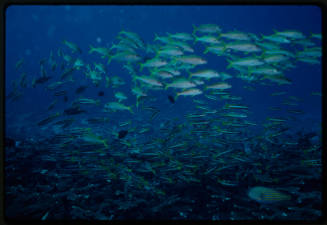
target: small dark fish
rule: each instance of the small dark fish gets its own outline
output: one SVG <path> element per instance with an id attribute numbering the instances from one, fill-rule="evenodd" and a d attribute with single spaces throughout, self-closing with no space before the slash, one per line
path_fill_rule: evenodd
<path id="1" fill-rule="evenodd" d="M 5 138 L 5 147 L 12 148 L 16 146 L 16 144 L 15 140 L 14 140 L 10 138 Z"/>
<path id="2" fill-rule="evenodd" d="M 126 130 L 123 130 L 119 131 L 119 133 L 118 138 L 121 139 L 125 137 L 128 133 L 128 131 Z"/>
<path id="3" fill-rule="evenodd" d="M 64 102 L 67 102 L 68 101 L 68 97 L 66 96 L 64 96 Z"/>
<path id="4" fill-rule="evenodd" d="M 86 85 L 81 85 L 83 86 L 78 87 L 75 92 L 76 94 L 80 94 L 80 93 L 84 92 L 87 87 Z"/>
<path id="5" fill-rule="evenodd" d="M 61 76 L 60 79 L 63 80 L 69 76 L 72 75 L 73 71 L 74 73 L 74 68 L 70 68 L 70 69 L 65 70 Z"/>
<path id="6" fill-rule="evenodd" d="M 58 112 L 55 114 L 51 115 L 48 117 L 42 120 L 37 123 L 38 126 L 42 126 L 47 124 L 51 122 L 57 118 L 59 115 L 60 117 L 60 113 Z"/>
<path id="7" fill-rule="evenodd" d="M 40 65 L 44 65 L 47 60 L 47 58 L 42 58 L 39 62 Z"/>
<path id="8" fill-rule="evenodd" d="M 96 118 L 91 118 L 87 120 L 89 123 L 94 124 L 100 123 L 104 123 L 109 121 L 109 118 L 101 117 L 94 117 Z"/>
<path id="9" fill-rule="evenodd" d="M 175 99 L 170 95 L 168 95 L 168 98 L 170 102 L 174 104 L 175 103 Z"/>
<path id="10" fill-rule="evenodd" d="M 62 128 L 65 128 L 71 125 L 75 120 L 73 119 L 64 119 L 66 120 L 62 120 L 55 123 L 57 125 L 62 125 Z"/>
<path id="11" fill-rule="evenodd" d="M 53 109 L 54 107 L 57 102 L 57 100 L 54 100 L 48 107 L 47 109 L 48 111 Z"/>
<path id="12" fill-rule="evenodd" d="M 58 91 L 53 94 L 56 96 L 63 96 L 67 94 L 67 91 L 63 90 L 59 91 Z"/>
<path id="13" fill-rule="evenodd" d="M 46 82 L 53 77 L 51 76 L 41 76 L 41 77 L 35 80 L 35 84 L 42 84 Z"/>
<path id="14" fill-rule="evenodd" d="M 98 96 L 104 96 L 104 92 L 103 91 L 99 91 L 98 94 Z"/>
<path id="15" fill-rule="evenodd" d="M 78 106 L 74 106 L 70 108 L 64 110 L 64 113 L 67 115 L 74 115 L 86 112 L 85 110 L 80 109 L 80 107 Z"/>

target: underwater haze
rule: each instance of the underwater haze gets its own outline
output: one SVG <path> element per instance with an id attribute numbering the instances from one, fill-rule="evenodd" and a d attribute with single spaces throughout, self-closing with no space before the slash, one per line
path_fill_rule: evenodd
<path id="1" fill-rule="evenodd" d="M 322 61 L 321 10 L 316 6 L 187 6 L 150 6 L 132 5 L 128 6 L 11 5 L 5 11 L 5 214 L 7 219 L 32 220 L 226 220 L 316 220 L 322 217 L 322 140 Z"/>

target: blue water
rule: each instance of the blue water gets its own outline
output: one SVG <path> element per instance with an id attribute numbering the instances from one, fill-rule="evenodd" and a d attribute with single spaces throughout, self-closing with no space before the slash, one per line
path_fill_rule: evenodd
<path id="1" fill-rule="evenodd" d="M 207 99 L 204 94 L 194 97 L 180 96 L 173 105 L 167 98 L 168 95 L 176 96 L 176 90 L 151 90 L 147 92 L 151 100 L 143 105 L 154 107 L 160 112 L 154 120 L 149 120 L 149 112 L 135 109 L 135 96 L 130 91 L 133 84 L 131 75 L 122 67 L 124 63 L 114 61 L 108 66 L 98 53 L 88 54 L 89 45 L 108 48 L 118 43 L 117 34 L 123 30 L 138 34 L 145 44 L 162 44 L 154 41 L 155 35 L 161 36 L 181 32 L 192 34 L 194 25 L 217 24 L 223 32 L 237 31 L 256 34 L 260 39 L 264 35 L 270 35 L 277 31 L 292 30 L 301 31 L 307 38 L 313 33 L 321 33 L 321 10 L 315 6 L 58 6 L 10 6 L 6 11 L 6 33 L 5 78 L 6 96 L 13 91 L 12 82 L 19 81 L 21 74 L 25 71 L 28 84 L 26 88 L 18 87 L 23 96 L 14 101 L 6 100 L 6 137 L 16 140 L 15 147 L 7 151 L 17 151 L 28 150 L 32 155 L 17 159 L 17 155 L 7 155 L 8 165 L 28 171 L 28 166 L 16 162 L 30 161 L 33 156 L 33 146 L 43 145 L 43 154 L 47 155 L 47 147 L 51 146 L 51 137 L 60 134 L 65 134 L 65 129 L 55 128 L 50 123 L 40 127 L 36 124 L 49 116 L 67 109 L 78 96 L 74 91 L 81 85 L 89 86 L 79 97 L 101 100 L 101 106 L 87 106 L 87 113 L 72 116 L 63 115 L 57 120 L 71 118 L 77 119 L 71 127 L 92 127 L 96 133 L 109 142 L 115 139 L 110 130 L 118 131 L 121 123 L 132 120 L 127 137 L 156 143 L 157 138 L 161 139 L 159 127 L 168 121 L 174 121 L 178 124 L 188 124 L 187 115 L 196 112 L 194 99 L 205 101 L 212 110 L 220 110 L 227 101 L 218 98 L 217 103 Z M 236 77 L 239 71 L 226 68 L 228 64 L 226 57 L 202 53 L 205 45 L 190 42 L 195 51 L 194 54 L 202 56 L 209 62 L 194 69 L 210 69 L 230 74 L 234 77 L 226 81 L 232 85 L 230 92 L 233 96 L 243 97 L 240 104 L 250 106 L 247 120 L 258 125 L 243 128 L 244 135 L 254 139 L 248 142 L 254 149 L 255 138 L 265 137 L 266 133 L 263 124 L 267 123 L 267 117 L 287 118 L 286 126 L 290 132 L 278 138 L 278 146 L 268 146 L 269 150 L 278 152 L 289 147 L 283 143 L 297 141 L 296 149 L 290 145 L 290 156 L 296 151 L 306 159 L 312 159 L 317 155 L 309 157 L 302 152 L 320 144 L 311 137 L 321 137 L 321 97 L 310 93 L 321 92 L 322 74 L 321 64 L 311 64 L 290 59 L 288 63 L 292 63 L 296 66 L 282 73 L 292 81 L 292 85 L 280 85 L 267 81 L 268 85 L 264 85 L 260 82 L 247 82 Z M 194 216 L 187 206 L 180 203 L 172 206 L 172 211 L 160 214 L 140 209 L 148 209 L 160 204 L 160 196 L 155 204 L 136 207 L 130 217 L 127 210 L 116 211 L 113 205 L 111 212 L 96 208 L 102 201 L 76 200 L 65 203 L 65 213 L 50 207 L 46 210 L 41 210 L 43 205 L 38 208 L 38 201 L 25 200 L 36 208 L 17 211 L 12 209 L 22 206 L 12 199 L 24 199 L 20 192 L 11 191 L 19 184 L 8 169 L 8 185 L 6 190 L 10 190 L 7 200 L 8 214 L 10 218 L 39 219 L 48 212 L 47 219 L 149 219 L 157 217 L 163 219 L 222 219 L 226 220 L 241 219 L 310 219 L 318 217 L 310 212 L 287 211 L 279 205 L 268 206 L 268 210 L 262 210 L 260 203 L 247 198 L 248 187 L 271 185 L 265 181 L 254 183 L 243 183 L 239 185 L 242 201 L 241 206 L 249 208 L 254 207 L 258 213 L 252 216 L 243 208 L 226 210 L 220 215 L 216 212 L 197 212 L 198 217 Z M 127 83 L 117 88 L 106 87 L 103 79 L 97 88 L 91 80 L 86 78 L 81 70 L 74 73 L 74 83 L 70 83 L 59 90 L 66 90 L 68 101 L 64 102 L 64 96 L 54 96 L 53 92 L 45 89 L 48 84 L 59 81 L 61 61 L 57 54 L 59 48 L 69 55 L 82 59 L 85 64 L 102 63 L 106 66 L 106 76 L 119 76 Z M 54 72 L 47 67 L 47 74 L 54 77 L 44 84 L 38 84 L 35 88 L 31 87 L 32 80 L 41 76 L 39 60 L 49 57 L 50 50 L 59 64 Z M 131 115 L 128 111 L 103 113 L 101 108 L 106 102 L 116 101 L 114 94 L 119 91 L 125 93 L 128 99 L 122 103 L 128 106 L 133 106 L 135 113 Z M 299 192 L 287 191 L 293 198 L 290 207 L 308 207 L 319 208 L 320 201 L 297 206 L 300 196 L 319 192 L 319 188 L 290 184 L 288 188 L 301 187 Z M 85 120 L 98 116 L 108 116 L 110 123 L 95 125 L 86 124 Z M 71 50 L 63 44 L 63 39 L 73 43 L 82 50 L 82 54 L 71 54 Z M 295 107 L 281 104 L 289 96 L 294 96 L 301 100 Z M 26 194 L 34 194 L 40 191 L 29 186 L 28 179 L 21 182 Z M 85 210 L 91 204 L 91 212 L 86 215 L 71 209 L 75 205 Z M 181 132 L 182 139 L 175 139 L 176 144 L 193 138 L 186 132 Z M 170 186 L 167 190 L 167 197 L 177 194 L 172 190 L 180 188 L 178 181 L 175 186 Z M 151 132 L 139 136 L 137 132 L 150 124 Z M 51 113 L 46 109 L 55 99 L 59 99 Z M 244 149 L 243 144 L 239 142 L 238 146 L 225 146 L 225 148 Z M 24 62 L 19 70 L 15 68 L 17 61 L 23 58 Z M 290 114 L 286 109 L 301 110 L 301 114 Z M 285 91 L 287 95 L 271 96 L 272 93 Z M 205 147 L 217 140 L 208 138 L 205 142 Z M 288 158 L 284 163 L 297 164 L 302 158 L 295 162 Z M 191 193 L 184 199 L 197 199 L 196 195 Z M 281 111 L 272 111 L 268 107 L 282 107 Z M 321 47 L 321 41 L 314 39 L 315 47 Z M 149 71 L 145 69 L 136 75 L 146 75 Z M 154 183 L 159 182 L 156 177 L 148 179 Z M 254 87 L 254 91 L 246 90 L 244 86 Z M 53 194 L 62 192 L 56 189 L 48 192 Z M 139 209 L 143 212 L 143 216 L 136 216 Z M 273 175 L 279 178 L 283 176 L 281 172 Z M 104 91 L 104 96 L 98 96 L 98 91 Z M 137 198 L 146 200 L 148 196 L 144 195 Z M 308 145 L 300 147 L 303 139 Z M 55 183 L 46 183 L 42 185 L 55 186 Z M 34 161 L 32 164 L 35 172 L 37 167 Z M 49 167 L 45 175 L 51 176 Z M 290 51 L 296 48 L 282 47 Z M 260 155 L 253 150 L 251 155 Z M 67 192 L 68 197 L 72 194 L 72 190 Z M 235 198 L 232 204 L 239 204 Z M 304 137 L 297 136 L 297 132 L 301 133 Z M 313 134 L 305 140 L 308 133 Z M 50 143 L 44 143 L 44 137 Z M 278 183 L 271 186 L 278 188 Z M 88 180 L 89 185 L 94 181 Z M 117 159 L 118 163 L 125 164 Z M 310 183 L 310 179 L 304 181 Z"/>

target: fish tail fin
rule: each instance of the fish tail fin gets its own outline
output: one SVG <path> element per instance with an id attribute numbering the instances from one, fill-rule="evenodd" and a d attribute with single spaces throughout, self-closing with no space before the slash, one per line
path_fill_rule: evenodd
<path id="1" fill-rule="evenodd" d="M 107 140 L 103 140 L 103 143 L 106 148 L 108 148 L 109 147 L 107 143 Z"/>
<path id="2" fill-rule="evenodd" d="M 227 60 L 229 64 L 228 63 L 227 69 L 232 68 L 233 64 L 232 66 L 232 60 L 228 59 L 225 60 Z"/>
<path id="3" fill-rule="evenodd" d="M 144 64 L 142 63 L 140 63 L 140 71 L 142 71 L 144 66 Z"/>
<path id="4" fill-rule="evenodd" d="M 132 75 L 132 80 L 135 84 L 136 81 L 136 77 L 138 77 L 136 75 Z"/>
<path id="5" fill-rule="evenodd" d="M 167 85 L 163 88 L 166 90 L 170 87 Z"/>
<path id="6" fill-rule="evenodd" d="M 192 34 L 194 37 L 197 30 L 197 27 L 193 24 L 192 23 L 193 30 Z"/>
<path id="7" fill-rule="evenodd" d="M 254 70 L 255 69 L 253 69 L 249 67 L 248 70 L 248 76 L 251 76 Z"/>
<path id="8" fill-rule="evenodd" d="M 155 35 L 154 41 L 159 40 L 159 37 L 156 32 Z"/>
<path id="9" fill-rule="evenodd" d="M 178 62 L 176 57 L 175 56 L 172 60 L 171 58 L 170 64 L 175 66 Z"/>
<path id="10" fill-rule="evenodd" d="M 193 35 L 194 39 L 193 44 L 196 44 L 194 43 L 198 42 L 199 38 L 200 37 L 196 36 L 196 34 Z"/>
<path id="11" fill-rule="evenodd" d="M 35 87 L 36 83 L 36 78 L 34 78 L 31 85 L 32 85 L 33 89 Z"/>
<path id="12" fill-rule="evenodd" d="M 207 46 L 203 53 L 206 54 L 210 51 L 209 50 Z"/>
<path id="13" fill-rule="evenodd" d="M 107 64 L 110 64 L 113 57 L 113 56 L 108 55 L 108 59 Z"/>
<path id="14" fill-rule="evenodd" d="M 139 104 L 139 97 L 137 97 L 136 100 L 136 108 L 138 108 Z"/>
<path id="15" fill-rule="evenodd" d="M 94 47 L 91 45 L 89 45 L 90 50 L 89 51 L 88 53 L 90 54 L 94 51 Z"/>
<path id="16" fill-rule="evenodd" d="M 128 107 L 128 109 L 133 115 L 134 113 L 131 107 Z"/>
<path id="17" fill-rule="evenodd" d="M 267 79 L 269 78 L 265 75 L 258 80 L 261 80 Z"/>

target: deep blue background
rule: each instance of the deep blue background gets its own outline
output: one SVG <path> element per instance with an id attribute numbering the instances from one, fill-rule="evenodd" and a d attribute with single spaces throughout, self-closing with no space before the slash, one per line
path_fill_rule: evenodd
<path id="1" fill-rule="evenodd" d="M 259 36 L 272 34 L 274 29 L 280 31 L 289 29 L 302 31 L 307 37 L 312 33 L 321 33 L 321 10 L 315 6 L 10 6 L 6 11 L 6 89 L 7 95 L 11 89 L 11 81 L 19 78 L 22 70 L 27 73 L 30 85 L 32 79 L 40 75 L 39 60 L 44 57 L 48 57 L 51 49 L 56 54 L 58 48 L 63 46 L 62 41 L 67 40 L 77 44 L 83 51 L 83 60 L 93 64 L 98 58 L 88 55 L 89 45 L 110 47 L 112 43 L 117 43 L 116 37 L 119 31 L 126 30 L 139 34 L 146 43 L 152 43 L 156 33 L 160 36 L 170 33 L 179 32 L 186 32 L 191 33 L 193 29 L 192 25 L 198 25 L 208 23 L 218 24 L 224 32 L 235 30 L 254 33 Z M 268 109 L 269 106 L 279 106 L 284 97 L 271 97 L 270 93 L 287 90 L 289 94 L 303 99 L 299 107 L 293 107 L 305 111 L 304 115 L 299 116 L 303 122 L 298 126 L 305 126 L 309 129 L 315 129 L 320 126 L 321 116 L 321 97 L 309 94 L 313 91 L 317 92 L 321 91 L 321 66 L 302 63 L 296 63 L 296 68 L 286 72 L 286 76 L 294 81 L 292 85 L 274 86 L 261 86 L 254 84 L 256 91 L 252 92 L 241 87 L 249 84 L 234 78 L 229 81 L 233 84 L 232 93 L 238 96 L 242 96 L 245 104 L 249 105 L 253 114 L 251 118 L 259 123 L 265 120 L 267 116 L 277 115 Z M 10 102 L 6 104 L 6 113 L 11 115 L 16 114 L 13 118 L 17 118 L 28 111 L 33 111 L 40 114 L 40 118 L 45 118 L 47 107 L 54 98 L 40 86 L 34 89 L 30 88 L 24 90 L 24 98 L 16 102 Z M 227 63 L 223 58 L 208 54 L 206 57 L 210 63 L 203 68 L 215 69 L 219 72 L 225 72 L 235 75 L 238 71 L 232 70 L 226 70 Z M 169 107 L 171 114 L 185 114 L 185 110 L 188 103 L 192 103 L 191 98 L 181 98 L 175 108 Z M 159 91 L 151 93 L 157 98 L 162 100 L 162 110 L 170 106 L 165 93 Z M 117 70 L 109 65 L 107 69 L 109 74 L 121 76 L 126 80 L 131 78 L 124 70 Z M 23 56 L 24 62 L 21 72 L 15 71 L 15 63 Z M 113 96 L 107 95 L 102 104 L 113 100 Z M 129 94 L 130 98 L 130 106 L 134 101 L 134 96 Z M 197 46 L 198 52 L 203 52 L 203 47 Z M 317 126 L 312 128 L 313 120 Z M 97 38 L 101 38 L 101 43 L 97 42 Z M 112 94 L 112 90 L 106 91 Z"/>

